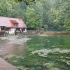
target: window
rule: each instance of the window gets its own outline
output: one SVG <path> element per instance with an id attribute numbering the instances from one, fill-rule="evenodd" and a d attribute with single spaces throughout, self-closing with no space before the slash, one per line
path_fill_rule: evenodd
<path id="1" fill-rule="evenodd" d="M 18 28 L 18 22 L 15 20 L 10 20 L 16 28 L 17 26 Z"/>
<path id="2" fill-rule="evenodd" d="M 14 23 L 14 26 L 18 27 L 18 23 Z"/>

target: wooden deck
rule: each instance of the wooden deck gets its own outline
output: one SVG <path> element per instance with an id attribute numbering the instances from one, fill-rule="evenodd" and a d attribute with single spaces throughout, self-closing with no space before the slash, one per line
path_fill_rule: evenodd
<path id="1" fill-rule="evenodd" d="M 4 35 L 5 34 L 5 30 L 1 30 L 0 33 L 0 35 Z"/>
<path id="2" fill-rule="evenodd" d="M 0 70 L 17 70 L 17 68 L 7 62 L 1 58 L 0 59 Z"/>

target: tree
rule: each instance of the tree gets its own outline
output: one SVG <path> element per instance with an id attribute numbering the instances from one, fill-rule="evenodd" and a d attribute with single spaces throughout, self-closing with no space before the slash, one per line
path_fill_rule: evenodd
<path id="1" fill-rule="evenodd" d="M 9 16 L 7 17 L 11 16 L 12 11 L 13 9 L 12 10 L 12 5 L 5 0 L 0 0 L 0 15 L 3 16 Z"/>
<path id="2" fill-rule="evenodd" d="M 27 25 L 27 27 L 37 29 L 35 28 L 39 28 L 43 27 L 48 26 L 48 29 L 51 30 L 70 30 L 70 0 L 0 0 L 0 16 L 13 17 L 22 18 L 25 22 Z"/>
<path id="3" fill-rule="evenodd" d="M 35 9 L 31 8 L 28 7 L 25 14 L 26 14 L 26 19 L 27 17 L 26 25 L 27 23 L 28 28 L 33 28 L 34 29 L 42 27 L 42 18 L 41 20 L 39 14 L 36 13 Z"/>

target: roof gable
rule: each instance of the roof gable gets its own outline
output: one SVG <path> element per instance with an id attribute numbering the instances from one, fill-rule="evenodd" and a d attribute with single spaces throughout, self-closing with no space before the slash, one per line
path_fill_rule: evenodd
<path id="1" fill-rule="evenodd" d="M 4 17 L 0 17 L 0 26 L 11 27 L 16 27 L 12 24 L 15 23 L 19 24 L 18 25 L 18 28 L 27 28 L 25 24 L 21 18 L 14 18 Z"/>

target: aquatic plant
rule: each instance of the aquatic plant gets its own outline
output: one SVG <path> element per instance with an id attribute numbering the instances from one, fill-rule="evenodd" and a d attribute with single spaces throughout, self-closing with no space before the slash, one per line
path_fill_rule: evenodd
<path id="1" fill-rule="evenodd" d="M 28 40 L 26 47 L 25 45 L 25 49 L 24 56 L 22 53 L 22 56 L 12 56 L 11 58 L 7 58 L 8 63 L 9 62 L 18 68 L 18 70 L 70 70 L 70 52 L 69 47 L 70 49 L 69 45 L 70 47 L 69 40 L 70 42 L 70 37 L 68 36 L 57 36 L 53 37 L 55 36 L 48 37 L 44 36 L 46 37 L 36 36 L 27 36 L 32 39 L 30 40 Z M 51 47 L 54 46 L 56 47 Z"/>

